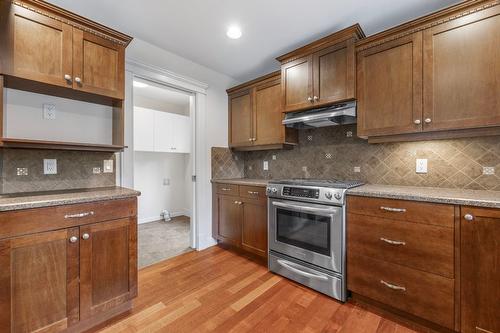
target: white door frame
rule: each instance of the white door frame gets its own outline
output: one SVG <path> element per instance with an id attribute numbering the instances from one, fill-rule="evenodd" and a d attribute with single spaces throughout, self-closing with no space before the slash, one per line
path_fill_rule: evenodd
<path id="1" fill-rule="evenodd" d="M 132 59 L 126 59 L 125 93 L 125 145 L 128 146 L 119 156 L 119 160 L 120 170 L 117 174 L 117 182 L 122 186 L 134 188 L 134 178 L 133 165 L 134 160 L 133 137 L 133 78 L 138 77 L 177 89 L 184 91 L 192 95 L 190 109 L 192 125 L 191 155 L 192 167 L 192 176 L 199 177 L 199 170 L 197 167 L 197 160 L 205 149 L 196 144 L 197 138 L 202 137 L 206 130 L 204 119 L 206 119 L 205 114 L 206 109 L 205 98 L 208 85 L 202 82 L 153 66 L 147 65 Z M 197 195 L 199 188 L 199 180 L 193 182 L 192 195 L 192 207 L 190 223 L 191 228 L 190 233 L 190 246 L 195 249 L 200 249 L 200 238 L 198 214 L 198 204 Z"/>

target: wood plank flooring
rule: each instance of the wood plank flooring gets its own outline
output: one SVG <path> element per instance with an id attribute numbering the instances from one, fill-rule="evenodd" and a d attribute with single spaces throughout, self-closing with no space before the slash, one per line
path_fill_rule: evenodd
<path id="1" fill-rule="evenodd" d="M 343 304 L 328 297 L 271 273 L 264 267 L 246 258 L 216 246 L 203 251 L 187 253 L 143 269 L 139 273 L 139 296 L 134 302 L 133 310 L 91 331 L 94 332 L 108 333 L 125 332 L 278 332 L 301 332 L 314 333 L 319 332 L 372 333 L 410 333 L 414 331 L 390 321 L 350 303 Z"/>

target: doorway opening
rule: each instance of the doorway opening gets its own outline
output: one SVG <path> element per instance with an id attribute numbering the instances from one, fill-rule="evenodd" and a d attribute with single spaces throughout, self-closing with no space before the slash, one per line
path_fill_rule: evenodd
<path id="1" fill-rule="evenodd" d="M 133 80 L 133 106 L 134 188 L 142 192 L 138 202 L 138 247 L 139 269 L 192 250 L 192 245 L 194 194 L 194 184 L 192 178 L 194 167 L 194 134 L 195 98 L 193 94 L 136 76 Z"/>

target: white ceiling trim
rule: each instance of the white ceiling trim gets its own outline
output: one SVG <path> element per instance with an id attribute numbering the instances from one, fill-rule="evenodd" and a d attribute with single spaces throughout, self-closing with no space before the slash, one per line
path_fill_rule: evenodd
<path id="1" fill-rule="evenodd" d="M 171 71 L 152 65 L 148 65 L 133 59 L 126 59 L 126 71 L 130 71 L 135 75 L 142 78 L 155 81 L 156 82 L 164 85 L 168 85 L 174 88 L 197 93 L 206 94 L 209 85 L 195 79 L 175 73 Z"/>

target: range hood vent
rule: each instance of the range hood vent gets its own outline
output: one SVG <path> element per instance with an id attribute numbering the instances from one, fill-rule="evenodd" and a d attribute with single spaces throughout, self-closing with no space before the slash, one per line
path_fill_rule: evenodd
<path id="1" fill-rule="evenodd" d="M 287 113 L 284 120 L 281 122 L 287 127 L 302 129 L 307 129 L 321 127 L 356 123 L 356 101 L 352 101 L 323 108 L 304 111 L 291 113 Z"/>

